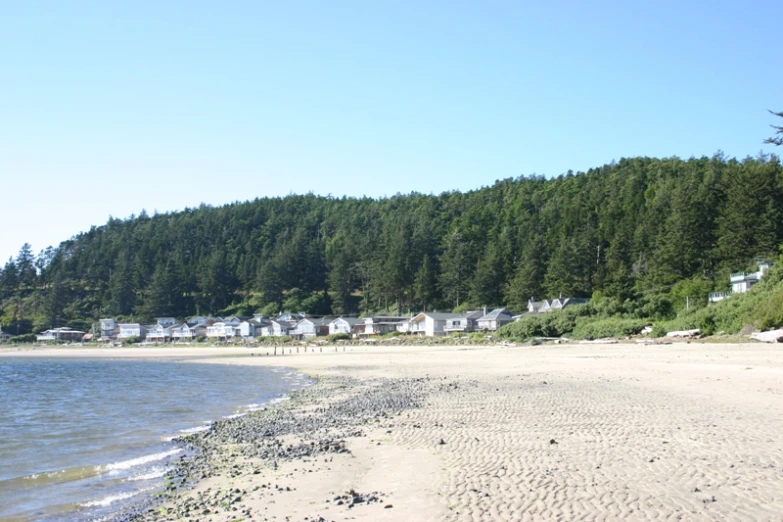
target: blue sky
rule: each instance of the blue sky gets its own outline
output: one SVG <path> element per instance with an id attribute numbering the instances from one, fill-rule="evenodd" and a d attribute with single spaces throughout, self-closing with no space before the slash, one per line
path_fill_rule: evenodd
<path id="1" fill-rule="evenodd" d="M 428 193 L 479 188 L 500 179 L 535 173 L 550 176 L 587 169 L 627 156 L 702 156 L 721 150 L 737 158 L 775 149 L 762 143 L 776 121 L 766 110 L 783 110 L 780 22 L 783 17 L 783 1 L 715 1 L 381 2 L 215 2 L 73 1 L 4 2 L 0 25 L 0 223 L 0 259 L 5 260 L 28 240 L 36 252 L 114 217 L 189 207 L 295 193 L 384 196 L 415 191 Z"/>

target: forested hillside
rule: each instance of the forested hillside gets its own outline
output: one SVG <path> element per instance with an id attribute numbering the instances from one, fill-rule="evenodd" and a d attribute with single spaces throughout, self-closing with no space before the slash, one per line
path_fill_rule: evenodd
<path id="1" fill-rule="evenodd" d="M 756 257 L 776 257 L 783 238 L 783 169 L 776 155 L 736 160 L 718 155 L 689 160 L 632 158 L 581 173 L 549 179 L 535 176 L 497 181 L 494 185 L 467 193 L 445 192 L 440 195 L 400 195 L 384 199 L 337 198 L 309 195 L 262 199 L 215 208 L 206 206 L 169 214 L 113 219 L 35 256 L 26 245 L 0 272 L 0 302 L 4 331 L 16 333 L 65 324 L 84 327 L 97 317 L 110 316 L 147 320 L 155 316 L 206 313 L 303 310 L 313 313 L 364 313 L 377 310 L 430 310 L 505 305 L 515 311 L 523 310 L 529 298 L 601 295 L 616 302 L 643 305 L 653 299 L 666 299 L 676 310 L 688 295 L 695 306 L 706 301 L 707 291 L 726 289 L 728 272 L 749 267 Z"/>

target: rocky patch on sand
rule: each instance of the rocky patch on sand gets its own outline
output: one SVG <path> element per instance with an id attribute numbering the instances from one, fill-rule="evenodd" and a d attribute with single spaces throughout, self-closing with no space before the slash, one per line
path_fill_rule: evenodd
<path id="1" fill-rule="evenodd" d="M 216 423 L 207 431 L 186 436 L 176 441 L 190 449 L 188 456 L 182 458 L 167 477 L 164 488 L 155 499 L 116 516 L 115 521 L 144 522 L 171 520 L 208 520 L 218 514 L 238 519 L 252 519 L 253 514 L 244 501 L 245 497 L 277 499 L 280 495 L 296 494 L 295 488 L 278 483 L 257 484 L 250 489 L 228 488 L 207 488 L 200 491 L 193 489 L 196 485 L 217 477 L 230 478 L 260 474 L 266 470 L 274 470 L 283 462 L 301 462 L 304 466 L 293 470 L 300 473 L 312 473 L 314 464 L 327 465 L 335 454 L 351 453 L 345 439 L 364 436 L 363 428 L 380 425 L 392 427 L 394 418 L 404 411 L 421 407 L 425 397 L 437 387 L 429 378 L 357 380 L 345 377 L 326 377 L 313 387 L 295 392 L 290 400 L 274 407 Z M 361 494 L 352 490 L 330 499 L 331 505 L 349 508 L 385 501 L 384 507 L 390 509 L 393 505 L 380 493 Z"/>

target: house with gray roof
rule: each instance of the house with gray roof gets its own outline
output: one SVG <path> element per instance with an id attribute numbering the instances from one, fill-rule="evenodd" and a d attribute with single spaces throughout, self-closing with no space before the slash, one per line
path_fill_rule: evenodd
<path id="1" fill-rule="evenodd" d="M 504 325 L 514 321 L 513 315 L 505 308 L 497 308 L 477 319 L 477 326 L 479 330 L 494 331 Z"/>
<path id="2" fill-rule="evenodd" d="M 542 301 L 535 301 L 531 298 L 528 303 L 528 313 L 543 313 L 561 310 L 569 306 L 588 303 L 591 300 L 587 298 L 558 298 L 554 299 L 546 299 Z"/>
<path id="3" fill-rule="evenodd" d="M 480 318 L 486 314 L 486 310 L 480 310 L 476 311 L 471 311 L 461 314 L 457 314 L 447 319 L 443 330 L 447 333 L 462 332 L 474 332 L 479 328 L 477 322 Z"/>
<path id="4" fill-rule="evenodd" d="M 333 319 L 332 317 L 326 317 L 318 318 L 308 317 L 297 322 L 295 328 L 288 332 L 290 336 L 300 339 L 307 339 L 318 336 L 327 336 L 329 333 L 329 326 Z"/>

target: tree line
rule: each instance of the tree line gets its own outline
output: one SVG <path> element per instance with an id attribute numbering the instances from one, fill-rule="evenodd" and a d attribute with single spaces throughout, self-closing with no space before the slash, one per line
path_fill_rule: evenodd
<path id="1" fill-rule="evenodd" d="M 312 194 L 260 199 L 217 207 L 203 205 L 178 212 L 114 219 L 34 255 L 28 244 L 0 270 L 0 325 L 12 334 L 66 324 L 81 328 L 104 315 L 145 321 L 160 315 L 182 317 L 193 314 L 305 311 L 315 314 L 358 314 L 376 311 L 462 310 L 488 305 L 523 311 L 529 298 L 602 296 L 621 302 L 642 302 L 650 295 L 667 294 L 687 280 L 702 292 L 727 288 L 727 273 L 747 267 L 758 257 L 775 257 L 783 240 L 783 168 L 774 154 L 736 160 L 719 153 L 707 158 L 628 158 L 587 171 L 548 178 L 534 175 L 502 180 L 478 190 L 427 195 L 415 193 L 379 199 L 317 196 Z"/>

